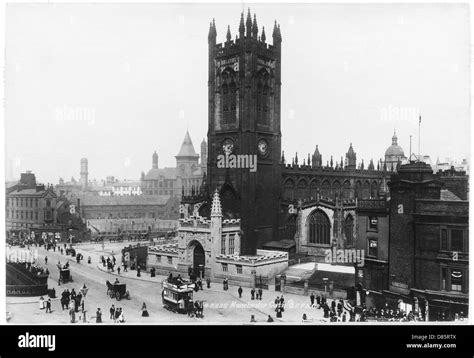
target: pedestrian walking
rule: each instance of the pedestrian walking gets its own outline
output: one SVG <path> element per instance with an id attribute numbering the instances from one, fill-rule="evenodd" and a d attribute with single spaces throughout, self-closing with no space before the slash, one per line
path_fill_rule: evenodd
<path id="1" fill-rule="evenodd" d="M 137 266 L 137 277 L 140 277 L 141 276 L 140 271 L 141 273 L 141 269 L 140 266 Z"/>
<path id="2" fill-rule="evenodd" d="M 45 307 L 44 297 L 43 299 L 42 295 L 39 300 L 39 307 L 40 309 L 44 309 Z"/>
<path id="3" fill-rule="evenodd" d="M 127 272 L 127 265 L 124 261 L 123 266 L 124 270 L 122 271 Z"/>
<path id="4" fill-rule="evenodd" d="M 71 323 L 75 323 L 75 312 L 73 308 L 71 308 L 69 312 L 70 318 Z"/>
<path id="5" fill-rule="evenodd" d="M 117 268 L 118 275 L 119 274 L 120 276 L 120 271 L 121 269 L 119 265 Z"/>
<path id="6" fill-rule="evenodd" d="M 117 323 L 121 314 L 121 308 L 117 308 L 115 311 L 114 318 L 114 322 Z"/>
<path id="7" fill-rule="evenodd" d="M 282 309 L 281 305 L 278 305 L 276 308 L 276 317 L 278 318 L 282 318 Z"/>
<path id="8" fill-rule="evenodd" d="M 257 299 L 262 300 L 262 296 L 263 292 L 262 288 L 259 288 L 258 291 L 258 296 L 259 298 Z"/>
<path id="9" fill-rule="evenodd" d="M 253 287 L 251 290 L 251 300 L 254 300 L 255 296 L 255 290 Z"/>
<path id="10" fill-rule="evenodd" d="M 149 317 L 149 312 L 148 314 L 147 308 L 145 302 L 144 302 L 141 309 L 142 315 L 140 316 L 145 317 Z"/>
<path id="11" fill-rule="evenodd" d="M 88 262 L 87 260 L 88 264 L 91 264 L 91 256 L 88 256 Z"/>
<path id="12" fill-rule="evenodd" d="M 313 307 L 314 307 L 315 297 L 313 291 L 310 296 L 310 304 L 311 302 L 310 306 Z"/>
<path id="13" fill-rule="evenodd" d="M 113 304 L 112 305 L 109 311 L 110 311 L 110 319 L 114 319 L 115 315 L 115 308 Z"/>
<path id="14" fill-rule="evenodd" d="M 238 290 L 239 298 L 242 298 L 242 294 L 243 290 L 241 286 L 239 286 Z"/>
<path id="15" fill-rule="evenodd" d="M 96 315 L 96 323 L 102 323 L 102 313 L 100 308 L 97 308 Z"/>
<path id="16" fill-rule="evenodd" d="M 45 261 L 45 265 L 47 265 L 48 258 L 46 255 L 44 261 Z"/>
<path id="17" fill-rule="evenodd" d="M 321 307 L 321 297 L 319 294 L 316 298 L 317 308 L 320 309 Z"/>
<path id="18" fill-rule="evenodd" d="M 44 313 L 52 313 L 51 306 L 51 300 L 49 297 L 48 300 L 46 302 L 46 312 Z"/>
<path id="19" fill-rule="evenodd" d="M 210 287 L 211 289 L 211 282 L 210 278 L 207 278 L 206 280 L 208 290 Z"/>
<path id="20" fill-rule="evenodd" d="M 124 323 L 125 321 L 124 314 L 122 308 L 120 308 L 120 314 L 118 318 L 118 322 L 120 323 Z"/>

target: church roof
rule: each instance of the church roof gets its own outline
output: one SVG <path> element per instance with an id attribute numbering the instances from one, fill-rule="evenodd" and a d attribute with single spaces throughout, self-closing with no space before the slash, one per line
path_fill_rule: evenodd
<path id="1" fill-rule="evenodd" d="M 180 150 L 176 157 L 199 157 L 199 156 L 195 151 L 193 144 L 188 131 L 186 131 L 185 137 L 184 139 Z"/>

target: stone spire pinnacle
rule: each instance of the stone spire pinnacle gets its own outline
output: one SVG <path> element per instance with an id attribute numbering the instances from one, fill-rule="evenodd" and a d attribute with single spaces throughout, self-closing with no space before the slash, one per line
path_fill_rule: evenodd
<path id="1" fill-rule="evenodd" d="M 256 18 L 256 14 L 254 14 L 254 16 L 252 26 L 252 34 L 254 38 L 257 38 L 258 32 L 258 27 Z"/>
<path id="2" fill-rule="evenodd" d="M 265 43 L 266 39 L 265 30 L 263 26 L 262 28 L 261 41 Z"/>
<path id="3" fill-rule="evenodd" d="M 247 37 L 251 37 L 252 25 L 252 21 L 251 17 L 250 8 L 248 8 L 248 10 L 246 22 L 246 29 Z"/>
<path id="4" fill-rule="evenodd" d="M 222 217 L 222 211 L 219 193 L 217 189 L 216 189 L 213 196 L 211 211 L 211 217 Z"/>
<path id="5" fill-rule="evenodd" d="M 242 12 L 239 26 L 239 32 L 240 38 L 243 38 L 245 36 L 245 32 L 244 17 L 244 12 Z"/>
<path id="6" fill-rule="evenodd" d="M 230 42 L 232 38 L 231 35 L 230 29 L 230 25 L 228 25 L 227 34 L 226 36 L 227 42 Z"/>

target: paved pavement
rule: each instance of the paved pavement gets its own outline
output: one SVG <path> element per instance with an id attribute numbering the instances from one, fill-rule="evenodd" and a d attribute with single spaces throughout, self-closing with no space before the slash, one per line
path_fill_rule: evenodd
<path id="1" fill-rule="evenodd" d="M 109 309 L 112 304 L 123 308 L 126 324 L 250 324 L 251 315 L 255 316 L 257 324 L 301 324 L 303 313 L 307 315 L 310 321 L 305 324 L 321 324 L 325 322 L 322 310 L 309 307 L 309 297 L 285 293 L 285 310 L 281 319 L 276 319 L 273 300 L 282 293 L 263 290 L 263 300 L 251 300 L 250 289 L 244 288 L 243 297 L 239 299 L 236 286 L 229 286 L 229 291 L 223 291 L 221 283 L 211 283 L 211 288 L 200 291 L 194 293 L 194 300 L 204 300 L 204 318 L 191 318 L 186 315 L 170 312 L 161 305 L 161 281 L 166 277 L 160 276 L 152 278 L 147 272 L 143 272 L 140 278 L 136 277 L 136 271 L 121 272 L 119 280 L 126 283 L 131 296 L 131 300 L 123 299 L 119 301 L 106 296 L 106 280 L 114 281 L 117 273 L 109 273 L 99 262 L 99 256 L 115 254 L 118 263 L 120 259 L 118 254 L 125 243 L 105 244 L 105 248 L 103 252 L 101 244 L 85 244 L 76 246 L 76 251 L 83 254 L 84 260 L 77 264 L 74 258 L 49 250 L 48 252 L 42 248 L 31 248 L 38 251 L 39 263 L 44 265 L 44 256 L 48 257 L 48 268 L 50 272 L 49 288 L 55 288 L 58 297 L 65 288 L 80 290 L 85 283 L 89 289 L 85 301 L 87 323 L 95 323 L 95 312 L 99 306 L 103 312 L 102 321 L 107 324 L 115 324 L 109 318 Z M 53 300 L 52 305 L 53 313 L 47 313 L 39 309 L 38 297 L 30 298 L 7 297 L 7 309 L 12 315 L 10 323 L 22 324 L 26 323 L 39 324 L 71 324 L 67 310 L 62 311 L 59 299 Z M 60 260 L 63 265 L 69 259 L 73 282 L 58 285 L 57 279 L 59 275 L 56 265 Z M 145 301 L 150 317 L 141 317 L 141 308 Z M 275 322 L 271 323 L 266 322 L 268 315 L 272 316 Z M 92 263 L 87 265 L 87 259 L 90 255 Z M 82 315 L 76 313 L 76 320 Z"/>

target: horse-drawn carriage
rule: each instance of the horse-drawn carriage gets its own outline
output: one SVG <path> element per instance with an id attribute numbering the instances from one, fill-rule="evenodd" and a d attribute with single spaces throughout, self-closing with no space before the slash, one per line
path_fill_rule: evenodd
<path id="1" fill-rule="evenodd" d="M 114 298 L 115 297 L 117 301 L 125 297 L 125 298 L 130 299 L 130 295 L 128 290 L 126 288 L 126 284 L 124 283 L 117 283 L 117 282 L 113 284 L 111 283 L 107 280 L 106 282 L 107 288 L 107 295 L 111 296 L 110 297 L 110 298 Z"/>
<path id="2" fill-rule="evenodd" d="M 72 277 L 72 276 L 70 273 L 70 269 L 68 268 L 59 268 L 59 283 L 73 282 Z"/>
<path id="3" fill-rule="evenodd" d="M 200 300 L 193 301 L 193 292 L 195 284 L 190 282 L 183 281 L 179 282 L 170 282 L 166 280 L 162 282 L 162 299 L 164 307 L 165 308 L 171 311 L 179 313 L 186 313 L 189 315 L 194 315 L 197 317 L 203 317 L 203 301 L 198 301 Z"/>

